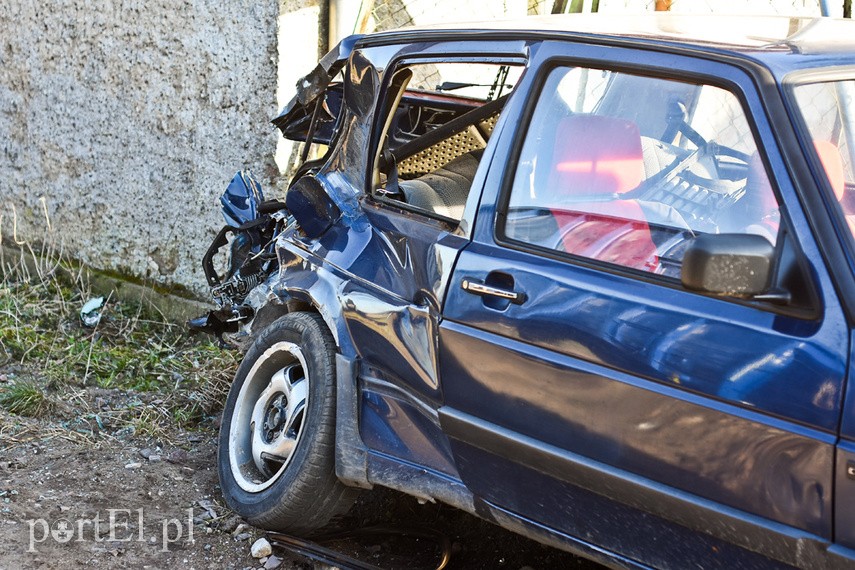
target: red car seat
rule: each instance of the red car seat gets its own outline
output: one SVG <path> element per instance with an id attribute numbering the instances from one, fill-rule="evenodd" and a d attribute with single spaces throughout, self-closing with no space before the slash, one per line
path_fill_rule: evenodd
<path id="1" fill-rule="evenodd" d="M 855 237 L 855 212 L 852 212 L 845 202 L 845 177 L 842 159 L 837 145 L 829 141 L 818 140 L 813 143 L 836 198 L 842 207 L 851 233 Z"/>
<path id="2" fill-rule="evenodd" d="M 558 225 L 561 240 L 559 246 L 569 253 L 647 271 L 656 271 L 659 265 L 655 246 L 643 212 L 637 201 L 619 198 L 635 188 L 644 180 L 644 166 L 640 133 L 635 123 L 623 119 L 585 114 L 576 114 L 561 120 L 557 130 L 546 202 Z"/>

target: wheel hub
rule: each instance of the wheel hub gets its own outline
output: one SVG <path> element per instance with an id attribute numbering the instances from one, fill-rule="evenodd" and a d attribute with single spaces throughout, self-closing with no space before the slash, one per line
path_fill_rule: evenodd
<path id="1" fill-rule="evenodd" d="M 240 487 L 249 492 L 258 492 L 270 486 L 279 476 L 290 461 L 302 434 L 306 408 L 309 395 L 309 381 L 305 359 L 299 346 L 283 341 L 273 345 L 262 354 L 249 372 L 238 396 L 232 418 L 229 440 L 231 469 L 236 481 Z"/>
<path id="2" fill-rule="evenodd" d="M 287 408 L 284 395 L 279 394 L 270 402 L 265 412 L 263 424 L 263 436 L 267 444 L 271 442 L 275 439 L 277 431 L 281 430 L 287 419 Z"/>

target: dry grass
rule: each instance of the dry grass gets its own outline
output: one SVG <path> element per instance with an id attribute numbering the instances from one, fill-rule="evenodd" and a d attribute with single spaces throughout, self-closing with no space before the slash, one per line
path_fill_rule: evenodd
<path id="1" fill-rule="evenodd" d="M 105 436 L 124 430 L 166 439 L 177 429 L 193 429 L 211 419 L 221 407 L 236 366 L 236 354 L 222 350 L 206 338 L 189 338 L 183 325 L 167 322 L 154 307 L 123 302 L 109 296 L 101 312 L 101 320 L 93 329 L 83 325 L 78 312 L 91 295 L 85 271 L 63 260 L 62 252 L 48 246 L 30 254 L 38 261 L 30 267 L 19 258 L 7 259 L 0 249 L 0 406 L 16 417 L 24 416 L 60 418 L 68 432 Z M 14 430 L 0 416 L 0 433 L 12 437 Z"/>

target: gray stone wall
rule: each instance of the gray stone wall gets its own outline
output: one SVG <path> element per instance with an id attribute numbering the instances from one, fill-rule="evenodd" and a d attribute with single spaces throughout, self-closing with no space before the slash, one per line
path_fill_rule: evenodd
<path id="1" fill-rule="evenodd" d="M 0 3 L 0 170 L 0 234 L 3 244 L 24 247 L 51 239 L 73 257 L 94 268 L 113 271 L 169 287 L 183 287 L 202 297 L 207 292 L 198 262 L 222 222 L 216 200 L 237 169 L 250 167 L 274 197 L 279 175 L 273 160 L 277 137 L 268 121 L 276 112 L 278 1 L 274 0 L 15 0 Z"/>

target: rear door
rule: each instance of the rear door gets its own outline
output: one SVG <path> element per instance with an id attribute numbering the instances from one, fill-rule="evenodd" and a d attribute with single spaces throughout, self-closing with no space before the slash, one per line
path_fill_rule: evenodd
<path id="1" fill-rule="evenodd" d="M 728 566 L 730 555 L 755 556 L 728 546 L 729 542 L 791 564 L 805 564 L 806 552 L 820 553 L 832 537 L 832 474 L 848 342 L 846 323 L 805 222 L 796 200 L 751 78 L 734 66 L 629 49 L 544 44 L 512 108 L 522 119 L 502 132 L 498 151 L 512 158 L 488 174 L 471 246 L 462 251 L 449 285 L 440 332 L 440 360 L 445 405 L 439 413 L 463 480 L 474 492 L 496 506 L 550 528 L 657 565 Z M 748 233 L 762 236 L 777 247 L 780 281 L 794 293 L 789 305 L 698 294 L 679 284 L 682 255 L 691 237 L 710 233 Z M 772 562 L 757 556 L 759 567 Z"/>

